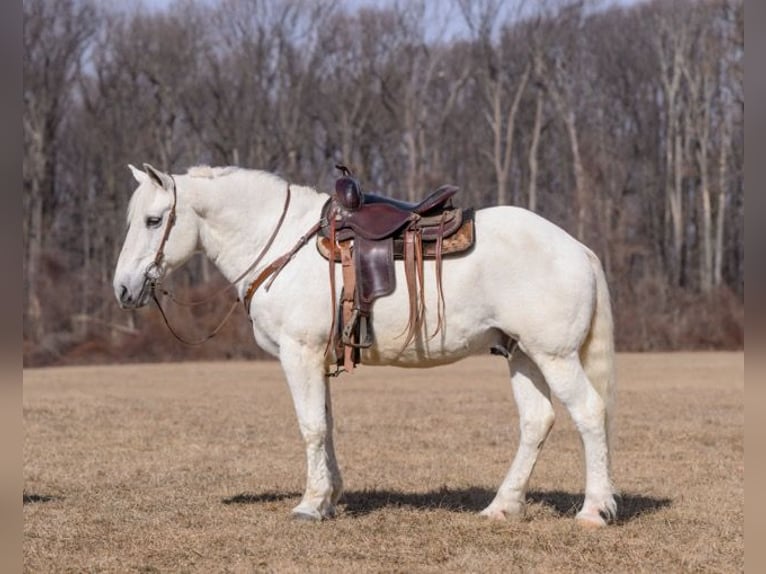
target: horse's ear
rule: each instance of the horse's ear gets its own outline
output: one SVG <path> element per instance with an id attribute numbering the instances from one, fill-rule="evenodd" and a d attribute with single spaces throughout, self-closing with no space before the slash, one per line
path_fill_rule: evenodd
<path id="1" fill-rule="evenodd" d="M 143 166 L 146 173 L 150 180 L 156 184 L 157 186 L 169 191 L 173 189 L 174 183 L 172 178 L 167 174 L 158 170 L 149 164 L 144 162 Z"/>
<path id="2" fill-rule="evenodd" d="M 140 184 L 144 183 L 147 179 L 147 174 L 131 164 L 127 164 L 137 182 Z"/>

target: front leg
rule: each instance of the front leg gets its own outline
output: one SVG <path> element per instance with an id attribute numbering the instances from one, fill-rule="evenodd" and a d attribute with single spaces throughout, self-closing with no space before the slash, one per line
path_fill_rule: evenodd
<path id="1" fill-rule="evenodd" d="M 296 518 L 316 520 L 333 517 L 335 513 L 335 505 L 342 494 L 342 480 L 335 456 L 332 433 L 332 413 L 329 384 L 325 372 L 323 356 L 320 350 L 313 349 L 294 341 L 283 341 L 280 347 L 280 358 L 292 396 L 300 430 L 305 441 L 307 461 L 307 483 L 305 492 L 301 501 L 292 511 Z"/>

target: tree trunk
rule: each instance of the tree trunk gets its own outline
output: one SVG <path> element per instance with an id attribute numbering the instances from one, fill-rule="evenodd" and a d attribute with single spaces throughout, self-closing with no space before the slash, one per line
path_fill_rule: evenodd
<path id="1" fill-rule="evenodd" d="M 565 113 L 564 120 L 565 124 L 572 156 L 575 184 L 576 224 L 576 239 L 584 241 L 586 207 L 585 194 L 586 189 L 585 172 L 580 154 L 578 136 L 574 113 L 570 109 Z"/>
<path id="2" fill-rule="evenodd" d="M 686 42 L 685 30 L 675 30 L 671 22 L 663 18 L 657 24 L 657 33 L 654 42 L 660 68 L 660 78 L 666 110 L 665 151 L 665 193 L 667 200 L 667 208 L 665 220 L 670 226 L 670 241 L 668 262 L 669 268 L 668 273 L 671 285 L 680 285 L 682 275 L 683 229 L 681 136 L 679 128 L 679 115 L 677 109 L 677 100 L 680 84 L 683 53 Z"/>
<path id="3" fill-rule="evenodd" d="M 728 148 L 730 144 L 730 123 L 731 119 L 729 113 L 724 111 L 725 116 L 723 122 L 720 138 L 719 165 L 719 178 L 716 219 L 715 236 L 714 256 L 713 261 L 713 285 L 717 287 L 722 284 L 723 252 L 724 248 L 724 231 L 728 181 Z"/>
<path id="4" fill-rule="evenodd" d="M 28 156 L 25 163 L 28 167 L 29 175 L 28 221 L 25 264 L 26 270 L 26 291 L 25 310 L 27 325 L 26 334 L 34 341 L 39 342 L 44 334 L 44 326 L 42 308 L 40 301 L 40 286 L 41 272 L 40 268 L 43 250 L 43 240 L 44 215 L 43 192 L 46 184 L 45 177 L 48 172 L 45 149 L 47 140 L 45 130 L 41 125 L 42 121 L 34 121 L 38 118 L 31 117 L 25 123 L 29 143 Z M 34 115 L 34 111 L 28 110 L 30 116 Z"/>
<path id="5" fill-rule="evenodd" d="M 672 284 L 677 286 L 681 284 L 683 275 L 682 266 L 684 239 L 682 186 L 683 180 L 683 150 L 681 130 L 676 126 L 673 136 L 673 141 L 669 143 L 674 148 L 672 169 L 673 177 L 673 186 L 670 190 L 669 196 L 672 231 Z"/>
<path id="6" fill-rule="evenodd" d="M 504 113 L 502 108 L 503 90 L 500 80 L 494 80 L 487 90 L 491 93 L 492 107 L 492 113 L 490 121 L 493 134 L 493 163 L 495 171 L 497 184 L 496 195 L 496 205 L 508 205 L 508 186 L 512 157 L 512 152 L 516 118 L 521 100 L 527 84 L 530 73 L 530 68 L 528 64 L 521 77 L 508 110 Z"/>
<path id="7" fill-rule="evenodd" d="M 702 291 L 706 293 L 712 289 L 713 283 L 713 245 L 712 222 L 712 211 L 708 172 L 708 163 L 706 146 L 701 143 L 697 151 L 697 160 L 700 171 L 700 184 L 702 219 L 701 232 L 701 241 L 702 245 L 701 254 L 700 277 L 700 286 Z"/>
<path id="8" fill-rule="evenodd" d="M 543 104 L 542 93 L 539 89 L 536 94 L 536 101 L 535 116 L 528 159 L 529 171 L 528 200 L 528 209 L 535 212 L 537 208 L 537 187 L 538 165 L 538 150 L 541 132 Z"/>
<path id="9" fill-rule="evenodd" d="M 40 266 L 42 255 L 42 245 L 43 207 L 39 189 L 39 181 L 35 178 L 32 182 L 31 196 L 29 207 L 30 211 L 29 215 L 30 219 L 26 267 L 27 283 L 26 311 L 28 327 L 28 336 L 34 341 L 38 342 L 42 339 L 44 332 L 42 309 L 39 296 L 40 280 Z"/>

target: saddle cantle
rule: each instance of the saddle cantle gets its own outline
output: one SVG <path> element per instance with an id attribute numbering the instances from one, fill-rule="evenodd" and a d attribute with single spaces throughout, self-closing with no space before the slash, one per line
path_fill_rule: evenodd
<path id="1" fill-rule="evenodd" d="M 403 349 L 413 340 L 424 319 L 425 303 L 423 288 L 423 262 L 426 258 L 435 260 L 438 306 L 435 336 L 442 327 L 444 306 L 441 279 L 443 256 L 462 253 L 471 248 L 474 241 L 473 211 L 454 207 L 451 200 L 459 188 L 447 185 L 440 187 L 418 203 L 409 203 L 375 194 L 363 193 L 360 186 L 345 167 L 337 166 L 344 173 L 336 182 L 335 192 L 322 209 L 322 225 L 317 238 L 317 250 L 329 261 L 332 292 L 335 282 L 334 264 L 342 264 L 343 287 L 339 309 L 333 299 L 333 325 L 330 337 L 335 346 L 338 365 L 350 373 L 360 358 L 360 349 L 371 346 L 374 339 L 371 321 L 372 306 L 376 299 L 392 293 L 396 285 L 395 260 L 403 260 L 409 299 L 409 317 Z"/>

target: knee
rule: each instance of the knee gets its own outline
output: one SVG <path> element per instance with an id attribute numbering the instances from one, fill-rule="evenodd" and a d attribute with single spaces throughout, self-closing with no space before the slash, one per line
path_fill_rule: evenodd
<path id="1" fill-rule="evenodd" d="M 527 417 L 521 421 L 521 433 L 522 439 L 526 439 L 538 443 L 545 440 L 555 421 L 555 414 L 551 406 L 538 412 L 532 417 Z"/>
<path id="2" fill-rule="evenodd" d="M 314 425 L 301 425 L 301 433 L 307 446 L 322 446 L 325 444 L 327 436 L 327 429 L 326 425 L 320 424 Z"/>

